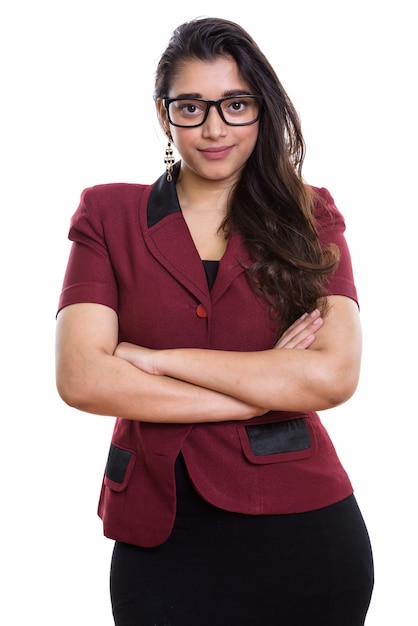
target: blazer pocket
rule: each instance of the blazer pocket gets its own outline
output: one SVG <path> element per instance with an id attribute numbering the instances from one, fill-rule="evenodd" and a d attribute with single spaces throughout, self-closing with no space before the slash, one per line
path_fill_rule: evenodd
<path id="1" fill-rule="evenodd" d="M 302 417 L 289 420 L 275 422 L 259 423 L 252 425 L 238 426 L 239 435 L 243 451 L 247 459 L 253 463 L 264 464 L 290 461 L 308 458 L 313 455 L 316 450 L 316 439 L 309 419 Z"/>
<path id="2" fill-rule="evenodd" d="M 119 447 L 111 443 L 105 470 L 104 481 L 105 485 L 115 491 L 119 492 L 124 490 L 128 483 L 134 467 L 136 459 L 136 455 L 134 453 Z"/>

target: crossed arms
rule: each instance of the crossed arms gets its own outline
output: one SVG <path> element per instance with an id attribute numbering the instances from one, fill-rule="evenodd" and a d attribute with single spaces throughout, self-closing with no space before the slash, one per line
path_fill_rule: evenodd
<path id="1" fill-rule="evenodd" d="M 329 296 L 329 312 L 323 320 L 318 311 L 301 317 L 284 334 L 274 348 L 257 352 L 239 352 L 188 348 L 153 350 L 127 343 L 118 344 L 118 321 L 116 313 L 107 306 L 89 303 L 75 304 L 64 308 L 58 315 L 56 341 L 56 378 L 58 391 L 63 400 L 72 407 L 87 412 L 149 422 L 174 423 L 188 423 L 243 420 L 274 410 L 287 411 L 317 411 L 334 407 L 349 399 L 357 388 L 361 358 L 361 330 L 357 303 L 345 296 Z"/>

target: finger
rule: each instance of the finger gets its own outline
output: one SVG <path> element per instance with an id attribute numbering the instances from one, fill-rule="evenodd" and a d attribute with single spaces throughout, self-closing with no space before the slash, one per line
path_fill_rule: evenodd
<path id="1" fill-rule="evenodd" d="M 282 349 L 304 349 L 310 346 L 314 341 L 316 337 L 316 333 L 322 325 L 322 320 L 319 319 L 315 324 L 315 329 L 313 332 L 310 327 L 306 329 L 302 332 L 288 340 L 277 346 Z"/>
<path id="2" fill-rule="evenodd" d="M 306 349 L 310 347 L 314 342 L 316 338 L 315 332 L 308 335 L 303 337 L 299 340 L 300 341 L 294 342 L 293 345 L 287 344 L 284 349 Z"/>
<path id="3" fill-rule="evenodd" d="M 317 332 L 322 325 L 323 321 L 318 310 L 314 310 L 311 314 L 305 314 L 300 318 L 290 327 L 284 333 L 277 343 L 275 347 L 280 348 L 288 347 L 291 348 L 296 347 L 300 342 L 305 340 L 308 336 Z"/>
<path id="4" fill-rule="evenodd" d="M 285 331 L 284 336 L 290 337 L 294 336 L 305 329 L 311 325 L 313 321 L 321 317 L 319 309 L 316 309 L 310 313 L 305 313 L 297 320 Z"/>

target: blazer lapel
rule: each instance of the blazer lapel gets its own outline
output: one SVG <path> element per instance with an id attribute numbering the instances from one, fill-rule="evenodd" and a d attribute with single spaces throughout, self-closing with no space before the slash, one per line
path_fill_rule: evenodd
<path id="1" fill-rule="evenodd" d="M 237 276 L 245 271 L 244 265 L 250 264 L 250 258 L 240 236 L 236 234 L 230 236 L 226 251 L 220 262 L 217 278 L 210 293 L 202 261 L 199 256 L 180 208 L 174 182 L 168 183 L 164 174 L 156 182 L 153 186 L 147 202 L 147 207 L 141 207 L 140 218 L 146 244 L 150 252 L 161 264 L 168 271 L 209 309 L 214 302 L 220 298 Z"/>
<path id="2" fill-rule="evenodd" d="M 229 238 L 226 251 L 220 262 L 217 276 L 211 292 L 212 303 L 218 301 L 236 278 L 246 270 L 244 269 L 251 264 L 251 259 L 249 254 L 243 243 L 241 236 L 237 234 L 233 234 Z"/>
<path id="3" fill-rule="evenodd" d="M 167 183 L 165 174 L 154 183 L 146 207 L 141 207 L 140 214 L 140 220 L 145 242 L 151 254 L 157 259 L 159 263 L 190 291 L 206 306 L 210 306 L 210 296 L 205 273 L 203 266 L 186 223 L 180 209 L 174 182 Z"/>

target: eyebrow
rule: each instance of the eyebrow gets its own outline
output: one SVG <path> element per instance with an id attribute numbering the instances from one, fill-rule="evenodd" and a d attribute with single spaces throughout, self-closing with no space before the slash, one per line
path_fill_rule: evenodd
<path id="1" fill-rule="evenodd" d="M 252 95 L 249 91 L 240 89 L 235 89 L 233 90 L 229 90 L 222 93 L 221 98 L 230 97 Z M 186 99 L 204 99 L 201 93 L 195 92 L 185 93 L 178 94 L 175 98 Z"/>

